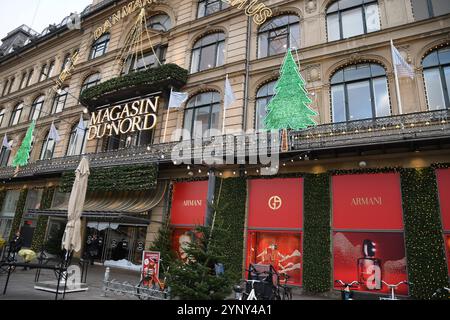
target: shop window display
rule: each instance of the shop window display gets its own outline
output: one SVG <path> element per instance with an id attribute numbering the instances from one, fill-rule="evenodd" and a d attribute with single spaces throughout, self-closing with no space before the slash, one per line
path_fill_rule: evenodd
<path id="1" fill-rule="evenodd" d="M 448 195 L 450 191 L 450 169 L 441 169 L 436 171 L 439 193 L 440 205 L 444 235 L 446 252 L 447 254 L 448 272 L 450 278 L 450 199 Z"/>
<path id="2" fill-rule="evenodd" d="M 398 174 L 392 173 L 385 174 L 367 174 L 334 176 L 332 181 L 333 197 L 333 245 L 334 279 L 346 282 L 358 281 L 361 285 L 355 290 L 384 294 L 389 293 L 389 289 L 383 282 L 394 284 L 407 280 L 407 266 L 403 228 L 403 214 L 401 198 L 400 178 Z M 401 295 L 408 295 L 408 286 L 399 286 L 397 293 Z"/>

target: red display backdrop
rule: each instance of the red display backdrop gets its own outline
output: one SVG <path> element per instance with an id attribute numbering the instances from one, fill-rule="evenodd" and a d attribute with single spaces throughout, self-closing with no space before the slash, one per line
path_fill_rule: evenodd
<path id="1" fill-rule="evenodd" d="M 444 230 L 450 231 L 450 169 L 440 169 L 436 171 L 438 183 L 440 203 L 443 225 Z"/>
<path id="2" fill-rule="evenodd" d="M 363 284 L 356 290 L 380 293 L 389 293 L 389 289 L 383 284 L 380 290 L 368 288 L 374 279 L 376 273 L 373 267 L 369 269 L 372 266 L 379 266 L 380 274 L 381 278 L 379 284 L 382 280 L 390 284 L 396 284 L 407 279 L 405 250 L 404 245 L 404 238 L 402 233 L 382 233 L 336 232 L 333 237 L 334 253 L 334 280 L 341 280 L 348 283 L 356 280 Z M 398 294 L 404 295 L 408 295 L 408 289 L 406 285 L 401 285 L 397 291 Z M 365 243 L 370 243 L 374 246 L 368 249 Z M 341 289 L 338 285 L 336 289 Z"/>
<path id="3" fill-rule="evenodd" d="M 189 228 L 177 228 L 173 230 L 172 239 L 172 249 L 176 254 L 179 259 L 186 262 L 187 258 L 186 254 L 184 250 L 192 241 L 193 237 L 193 230 Z"/>
<path id="4" fill-rule="evenodd" d="M 271 265 L 280 273 L 287 273 L 290 278 L 288 283 L 296 285 L 302 285 L 302 258 L 301 237 L 301 233 L 256 232 L 249 232 L 248 236 L 247 263 L 247 269 L 250 264 L 260 264 Z"/>
<path id="5" fill-rule="evenodd" d="M 448 268 L 449 278 L 450 276 L 450 234 L 445 234 L 445 244 L 447 255 Z"/>
<path id="6" fill-rule="evenodd" d="M 399 174 L 389 173 L 387 174 L 371 174 L 351 175 L 333 176 L 332 180 L 333 200 L 333 229 L 377 230 L 403 230 L 402 208 L 400 180 Z"/>
<path id="7" fill-rule="evenodd" d="M 249 211 L 248 228 L 254 228 L 285 229 L 301 229 L 303 224 L 302 220 L 303 212 L 303 180 L 299 178 L 294 178 L 290 179 L 272 179 L 250 180 L 249 185 Z"/>
<path id="8" fill-rule="evenodd" d="M 198 182 L 194 182 L 178 183 L 174 184 L 171 214 L 171 224 L 177 226 L 187 226 L 204 225 L 207 201 L 208 181 L 200 181 Z"/>

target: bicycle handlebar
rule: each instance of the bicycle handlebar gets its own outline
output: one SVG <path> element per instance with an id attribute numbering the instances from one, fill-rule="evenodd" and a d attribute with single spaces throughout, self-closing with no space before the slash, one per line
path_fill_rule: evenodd
<path id="1" fill-rule="evenodd" d="M 345 287 L 349 287 L 349 288 L 354 286 L 355 285 L 359 285 L 359 282 L 358 281 L 354 281 L 350 283 L 346 283 L 341 280 L 337 280 L 334 282 L 341 284 L 341 286 Z"/>
<path id="2" fill-rule="evenodd" d="M 393 285 L 395 284 L 390 284 L 386 283 L 383 279 L 382 283 L 383 283 L 390 288 L 397 288 L 401 285 L 403 284 L 408 285 L 412 284 L 407 281 L 402 281 L 397 284 Z"/>

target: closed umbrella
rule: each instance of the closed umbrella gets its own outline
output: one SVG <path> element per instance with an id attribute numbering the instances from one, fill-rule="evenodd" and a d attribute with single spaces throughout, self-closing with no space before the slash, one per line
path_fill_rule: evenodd
<path id="1" fill-rule="evenodd" d="M 90 173 L 89 168 L 89 160 L 84 156 L 75 172 L 76 174 L 69 201 L 68 210 L 68 220 L 62 242 L 62 248 L 69 252 L 73 250 L 77 252 L 81 251 L 81 217 L 85 200 L 88 181 L 88 177 Z"/>

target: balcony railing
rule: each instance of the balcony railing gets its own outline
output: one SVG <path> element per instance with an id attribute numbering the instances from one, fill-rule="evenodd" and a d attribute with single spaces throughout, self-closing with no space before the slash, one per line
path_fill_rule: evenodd
<path id="1" fill-rule="evenodd" d="M 374 145 L 383 145 L 401 142 L 405 143 L 446 139 L 450 139 L 450 110 L 434 111 L 408 114 L 374 119 L 332 124 L 326 124 L 300 131 L 292 131 L 288 132 L 289 152 L 302 152 Z M 179 142 L 154 145 L 149 148 L 145 147 L 133 148 L 85 155 L 90 159 L 91 167 L 107 167 L 153 163 L 171 163 L 172 150 Z M 206 147 L 211 147 L 211 144 L 218 144 L 221 150 L 221 157 L 232 156 L 237 157 L 243 145 L 239 143 L 244 140 L 245 156 L 254 155 L 261 151 L 255 141 L 265 141 L 267 144 L 266 148 L 270 150 L 271 142 L 269 133 L 259 133 L 233 136 L 231 140 L 233 144 L 232 148 L 227 148 L 226 144 L 217 143 L 223 140 L 227 141 L 226 137 L 219 137 L 211 138 L 201 141 L 190 141 L 191 149 L 191 159 L 195 159 L 197 155 L 202 154 Z M 64 171 L 75 170 L 81 160 L 81 156 L 72 156 L 34 162 L 23 168 L 15 175 L 15 168 L 10 167 L 0 168 L 0 179 L 21 178 L 59 173 Z"/>

